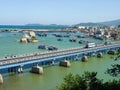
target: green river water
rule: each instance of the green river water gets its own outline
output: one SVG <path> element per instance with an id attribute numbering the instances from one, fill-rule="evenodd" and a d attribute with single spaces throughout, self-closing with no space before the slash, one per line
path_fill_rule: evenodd
<path id="1" fill-rule="evenodd" d="M 111 55 L 104 54 L 103 58 L 90 57 L 88 62 L 84 62 L 78 61 L 71 62 L 71 67 L 69 68 L 61 67 L 57 65 L 55 66 L 44 67 L 44 74 L 42 75 L 33 74 L 28 71 L 30 70 L 25 71 L 21 74 L 5 75 L 3 76 L 4 82 L 4 84 L 2 85 L 0 85 L 0 90 L 56 90 L 56 86 L 60 85 L 63 80 L 64 76 L 70 73 L 74 74 L 78 74 L 80 75 L 84 73 L 85 71 L 89 71 L 91 72 L 93 71 L 98 72 L 98 78 L 103 79 L 106 81 L 106 80 L 113 79 L 117 79 L 119 78 L 114 78 L 110 76 L 107 74 L 105 74 L 106 69 L 111 67 L 109 66 L 114 63 L 120 63 L 120 61 L 115 61 L 113 60 L 114 56 L 109 56 Z"/>

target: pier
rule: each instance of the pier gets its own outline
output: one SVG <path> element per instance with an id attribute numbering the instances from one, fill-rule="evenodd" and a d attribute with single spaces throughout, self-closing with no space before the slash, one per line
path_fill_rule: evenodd
<path id="1" fill-rule="evenodd" d="M 89 56 L 93 54 L 97 54 L 107 52 L 110 50 L 118 50 L 116 49 L 120 48 L 120 42 L 111 42 L 110 44 L 106 45 L 102 44 L 92 48 L 79 47 L 73 48 L 62 50 L 51 51 L 42 53 L 36 53 L 31 55 L 21 56 L 11 57 L 13 58 L 9 57 L 11 58 L 7 57 L 9 58 L 1 58 L 0 61 L 0 73 L 3 74 L 1 73 L 14 72 L 18 72 L 18 70 L 29 68 L 30 68 L 37 65 L 41 65 L 41 66 L 43 65 L 56 63 L 61 61 L 62 60 L 66 60 L 64 59 L 68 60 L 76 58 L 79 58 L 83 56 L 84 55 L 85 55 Z"/>

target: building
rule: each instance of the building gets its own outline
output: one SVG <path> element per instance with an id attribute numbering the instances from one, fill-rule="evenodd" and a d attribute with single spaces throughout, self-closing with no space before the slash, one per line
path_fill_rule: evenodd
<path id="1" fill-rule="evenodd" d="M 85 26 L 78 26 L 79 29 L 85 29 Z"/>

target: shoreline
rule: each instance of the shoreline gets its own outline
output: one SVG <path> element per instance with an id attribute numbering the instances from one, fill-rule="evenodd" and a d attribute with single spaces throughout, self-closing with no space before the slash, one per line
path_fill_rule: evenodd
<path id="1" fill-rule="evenodd" d="M 28 32 L 32 31 L 37 32 L 65 32 L 74 31 L 70 29 L 0 29 L 0 33 L 3 32 Z"/>

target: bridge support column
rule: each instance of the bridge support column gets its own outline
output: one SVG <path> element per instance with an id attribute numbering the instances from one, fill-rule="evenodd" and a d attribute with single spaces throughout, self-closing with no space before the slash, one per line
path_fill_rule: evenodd
<path id="1" fill-rule="evenodd" d="M 109 49 L 108 54 L 113 55 L 115 55 L 116 51 L 114 50 L 110 50 Z"/>
<path id="2" fill-rule="evenodd" d="M 84 55 L 81 60 L 84 62 L 87 62 L 88 61 L 88 57 L 85 55 Z"/>
<path id="3" fill-rule="evenodd" d="M 102 53 L 98 53 L 97 56 L 98 58 L 102 58 L 103 57 Z"/>
<path id="4" fill-rule="evenodd" d="M 3 78 L 1 74 L 0 75 L 0 84 L 3 84 Z"/>
<path id="5" fill-rule="evenodd" d="M 37 65 L 38 66 L 33 66 L 31 70 L 32 73 L 41 74 L 43 74 L 43 67 L 41 67 Z"/>
<path id="6" fill-rule="evenodd" d="M 60 61 L 59 65 L 62 66 L 66 67 L 70 67 L 71 66 L 70 61 L 64 60 L 62 61 Z"/>

